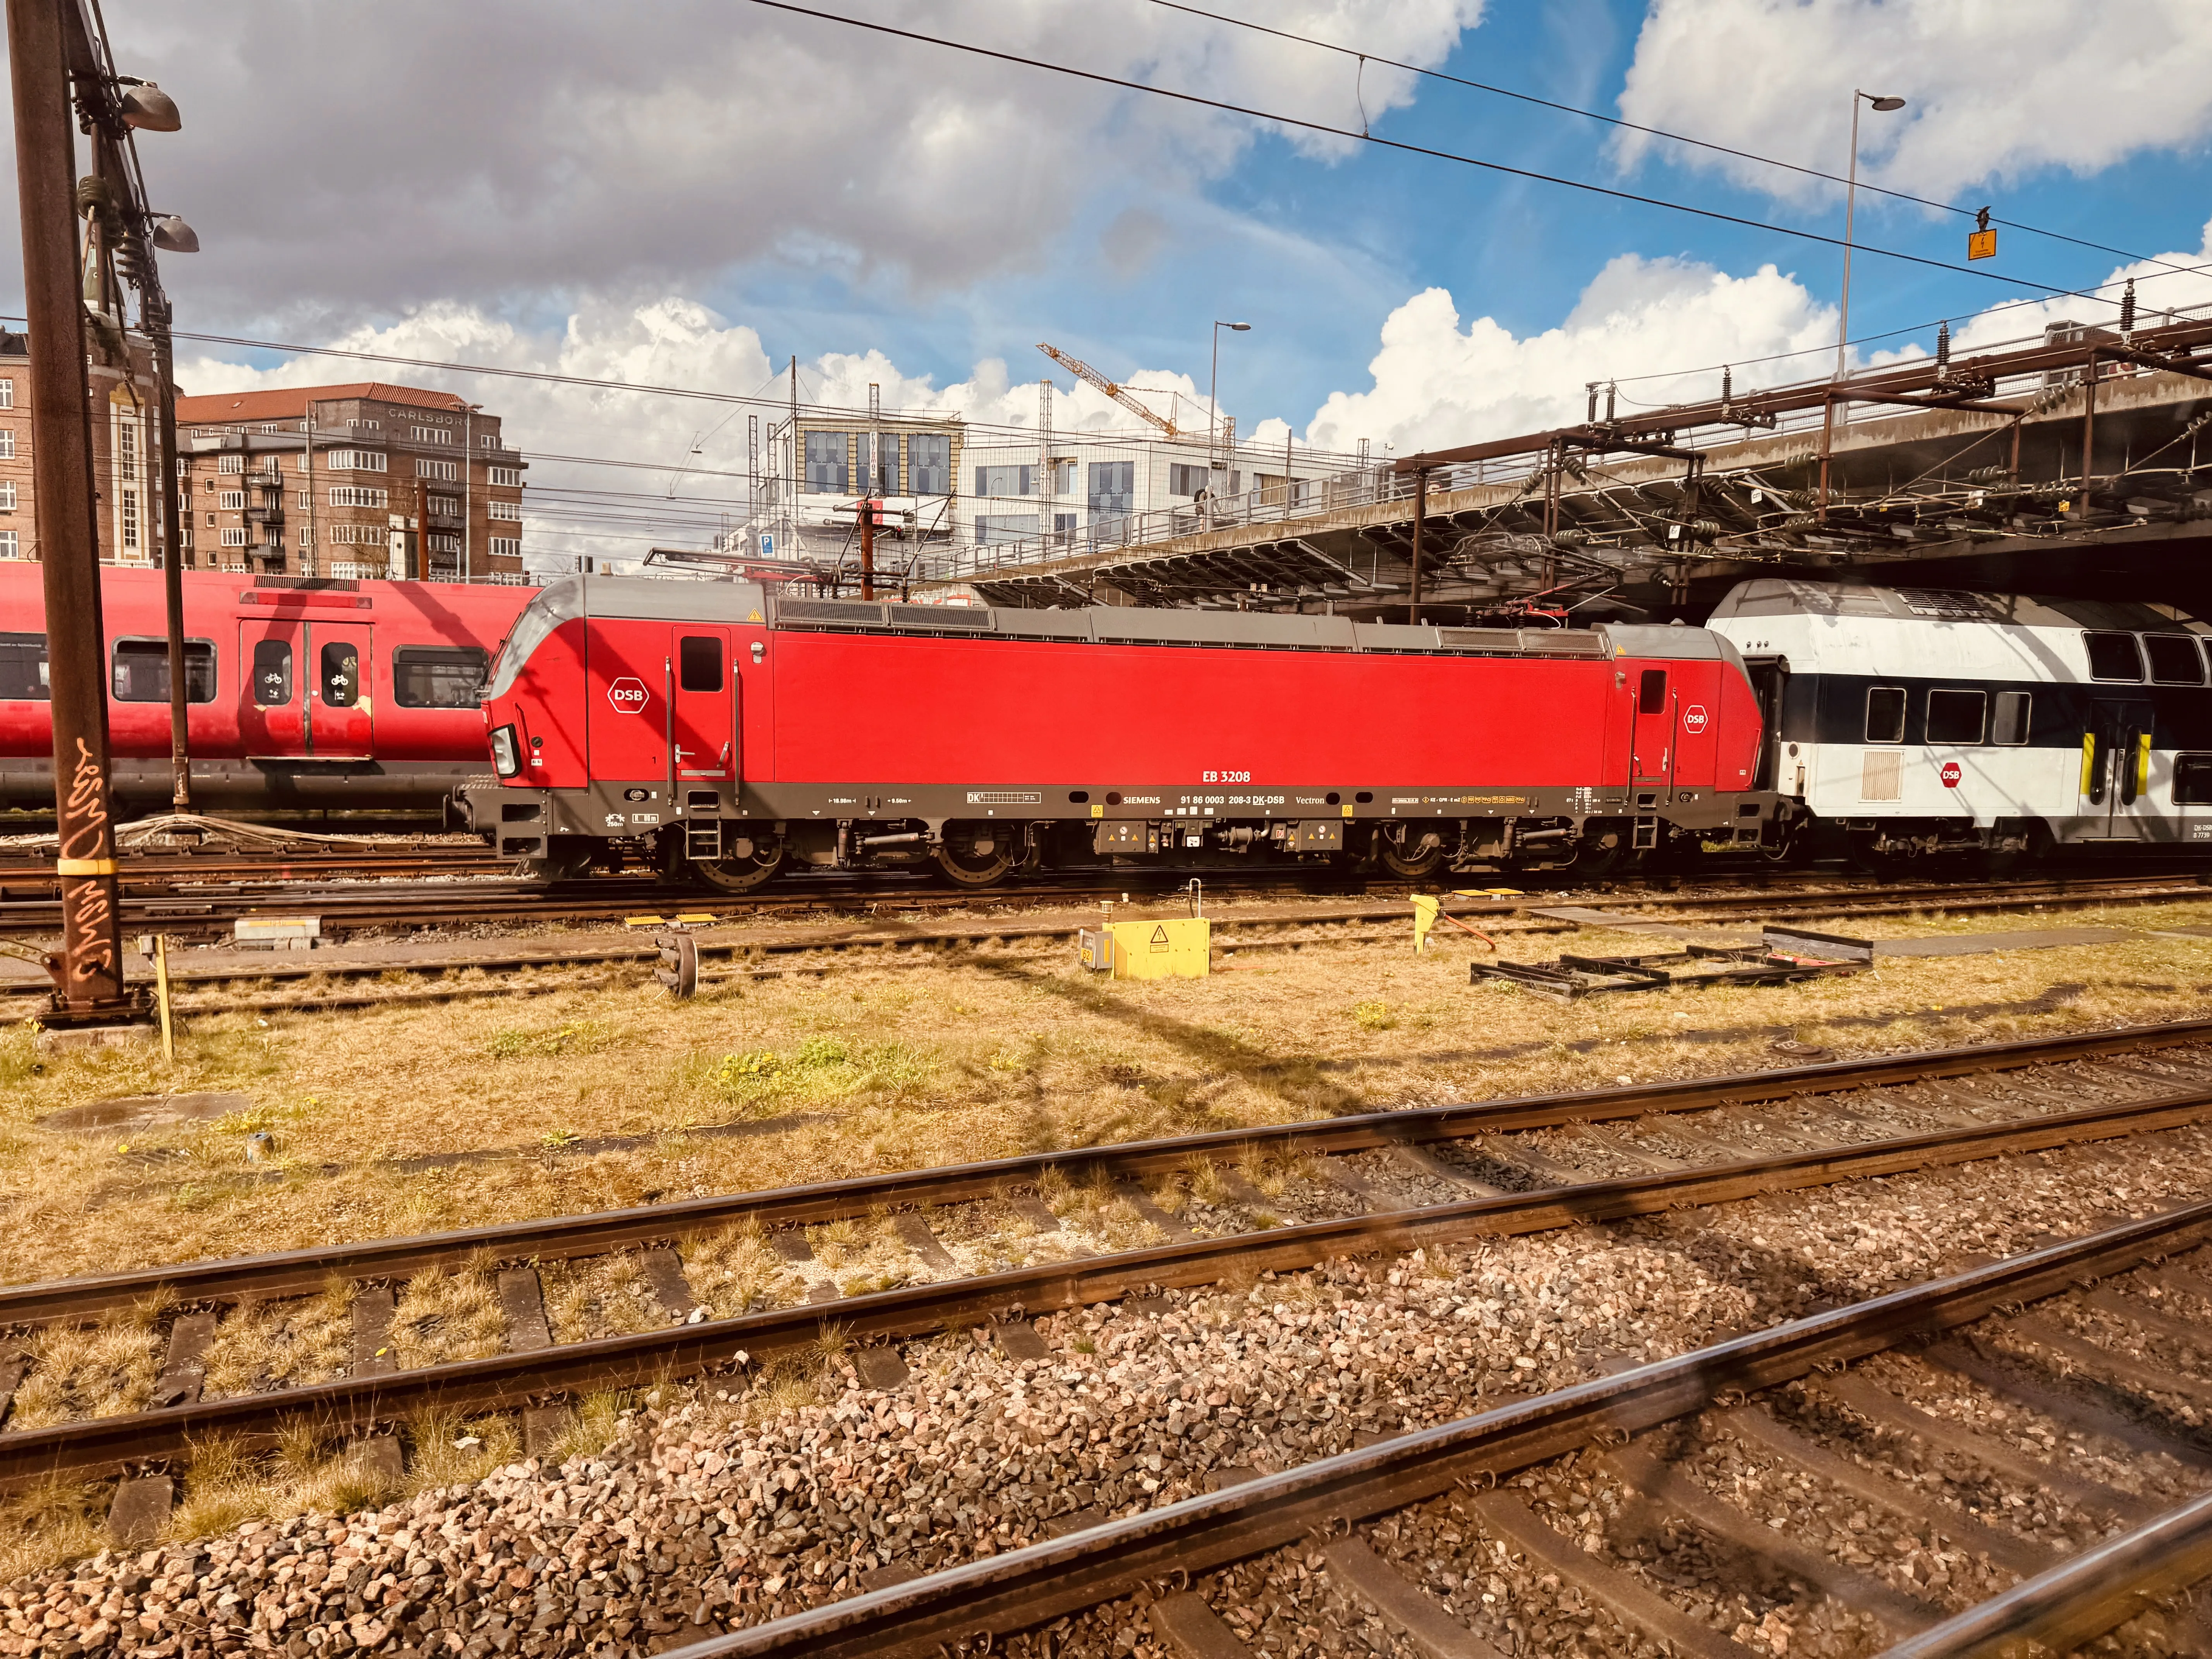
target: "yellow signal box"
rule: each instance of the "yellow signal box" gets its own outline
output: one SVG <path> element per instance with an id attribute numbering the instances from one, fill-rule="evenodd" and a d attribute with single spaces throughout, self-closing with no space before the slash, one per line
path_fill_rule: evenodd
<path id="1" fill-rule="evenodd" d="M 1211 965 L 1210 921 L 1203 916 L 1153 921 L 1112 921 L 1097 929 L 1082 929 L 1079 944 L 1080 959 L 1085 968 L 1110 974 L 1115 979 L 1138 980 L 1208 976 Z"/>

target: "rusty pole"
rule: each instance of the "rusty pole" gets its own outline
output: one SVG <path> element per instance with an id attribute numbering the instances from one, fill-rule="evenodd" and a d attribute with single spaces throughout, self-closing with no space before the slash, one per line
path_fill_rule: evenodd
<path id="1" fill-rule="evenodd" d="M 164 529 L 164 592 L 168 645 L 173 811 L 187 814 L 191 809 L 187 697 L 189 688 L 185 659 L 182 571 L 184 529 L 179 508 L 173 349 L 168 303 L 165 296 L 146 310 L 145 320 L 152 335 L 158 386 L 158 443 L 161 510 Z"/>
<path id="2" fill-rule="evenodd" d="M 1428 471 L 1424 467 L 1416 470 L 1416 489 L 1412 538 L 1410 594 L 1407 625 L 1418 625 L 1420 599 L 1422 560 L 1428 487 Z"/>
<path id="3" fill-rule="evenodd" d="M 864 600 L 872 600 L 874 597 L 874 537 L 876 501 L 872 498 L 863 498 L 858 504 L 860 516 L 860 558 L 861 596 Z"/>
<path id="4" fill-rule="evenodd" d="M 6 0 L 27 319 L 33 346 L 29 368 L 33 407 L 33 464 L 46 625 L 64 939 L 60 958 L 48 957 L 57 1014 L 80 1019 L 126 1012 L 109 769 L 94 482 L 88 421 L 88 387 L 76 231 L 75 156 L 58 0 Z"/>
<path id="5" fill-rule="evenodd" d="M 2093 475 L 2093 458 L 2098 355 L 2093 349 L 2088 354 L 2084 372 L 2085 404 L 2082 442 L 2081 479 L 2082 492 L 2086 498 Z M 2088 507 L 2085 499 L 2081 505 L 2082 514 L 2086 517 Z"/>

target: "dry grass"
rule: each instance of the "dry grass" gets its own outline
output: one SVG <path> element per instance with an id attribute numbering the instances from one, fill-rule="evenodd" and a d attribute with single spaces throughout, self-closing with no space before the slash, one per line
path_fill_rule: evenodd
<path id="1" fill-rule="evenodd" d="M 410 1278 L 397 1298 L 392 1328 L 392 1364 L 402 1370 L 452 1361 L 486 1357 L 502 1352 L 505 1323 L 489 1272 L 434 1268 Z"/>
<path id="2" fill-rule="evenodd" d="M 1062 957 L 994 953 L 890 972 L 858 958 L 828 979 L 779 978 L 718 987 L 687 1005 L 629 975 L 545 996 L 317 1016 L 221 1014 L 192 1020 L 174 1065 L 125 1051 L 40 1059 L 23 1031 L 0 1035 L 0 1199 L 13 1280 L 459 1226 L 1185 1132 L 1773 1064 L 1768 1044 L 1784 1035 L 1851 1050 L 1914 1047 L 2194 1014 L 2212 971 L 2212 940 L 2150 936 L 2116 945 L 1891 963 L 1857 978 L 1790 988 L 1601 998 L 1564 1006 L 1501 985 L 1469 986 L 1463 943 L 1442 940 L 1425 957 L 1392 941 L 1239 956 L 1206 981 L 1102 982 Z M 47 1113 L 111 1095 L 201 1089 L 241 1090 L 255 1108 L 216 1124 L 117 1135 L 62 1136 L 34 1127 Z M 394 1331 L 407 1364 L 492 1350 L 499 1328 L 489 1279 L 476 1273 L 411 1289 Z M 2212 902 L 1956 919 L 1827 917 L 1832 928 L 1879 934 L 2106 925 L 2148 928 L 2212 922 Z M 699 1291 L 714 1309 L 803 1293 L 801 1275 L 741 1238 L 690 1255 L 714 1264 Z M 1072 1224 L 1116 1244 L 1157 1242 L 1154 1230 L 1108 1193 L 1047 1192 Z M 817 1257 L 840 1284 L 894 1280 L 911 1266 L 889 1242 L 823 1237 Z M 1648 936 L 1596 932 L 1500 941 L 1520 959 L 1665 947 Z M 228 1332 L 238 1374 L 307 1375 L 331 1363 L 322 1338 L 291 1355 Z M 646 1317 L 658 1306 L 609 1283 L 555 1309 L 556 1320 Z M 1301 1175 L 1261 1164 L 1243 1175 L 1293 1214 Z M 244 1143 L 257 1130 L 275 1137 L 276 1166 L 248 1164 Z M 1160 1194 L 1218 1200 L 1201 1171 Z"/>
<path id="3" fill-rule="evenodd" d="M 318 1296 L 255 1303 L 231 1310 L 222 1320 L 206 1355 L 204 1394 L 210 1398 L 262 1392 L 276 1387 L 300 1387 L 343 1376 L 352 1361 L 351 1288 L 340 1281 L 328 1286 Z"/>

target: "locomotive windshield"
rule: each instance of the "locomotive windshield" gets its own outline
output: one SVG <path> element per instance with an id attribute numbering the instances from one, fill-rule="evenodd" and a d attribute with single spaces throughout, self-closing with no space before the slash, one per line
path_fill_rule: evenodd
<path id="1" fill-rule="evenodd" d="M 584 577 L 569 577 L 545 587 L 521 611 L 492 664 L 489 681 L 481 695 L 486 700 L 507 694 L 522 665 L 562 623 L 584 615 Z"/>

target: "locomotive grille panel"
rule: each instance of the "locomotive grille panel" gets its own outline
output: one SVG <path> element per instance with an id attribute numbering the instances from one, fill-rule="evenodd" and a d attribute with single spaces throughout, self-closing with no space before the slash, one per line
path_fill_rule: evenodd
<path id="1" fill-rule="evenodd" d="M 880 627 L 885 623 L 885 605 L 858 601 L 799 599 L 778 601 L 775 610 L 779 623 L 805 623 L 854 627 Z"/>
<path id="2" fill-rule="evenodd" d="M 890 625 L 903 629 L 918 629 L 936 631 L 989 631 L 993 625 L 990 611 L 978 607 L 893 603 L 885 606 Z"/>
<path id="3" fill-rule="evenodd" d="M 968 803 L 973 805 L 1040 805 L 1042 799 L 1041 792 L 1028 791 L 968 791 L 966 796 Z"/>

